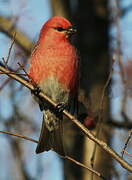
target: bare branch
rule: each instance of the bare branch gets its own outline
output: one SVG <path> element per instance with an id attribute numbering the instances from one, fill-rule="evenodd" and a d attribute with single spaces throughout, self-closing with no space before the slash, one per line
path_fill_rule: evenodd
<path id="1" fill-rule="evenodd" d="M 68 156 L 65 156 L 64 158 L 76 164 L 77 165 L 82 167 L 86 169 L 87 170 L 88 170 L 94 174 L 98 176 L 104 180 L 106 180 L 106 178 L 104 177 L 99 173 L 93 169 L 90 168 L 79 162 L 72 158 Z"/>
<path id="2" fill-rule="evenodd" d="M 127 151 L 122 150 L 122 152 L 123 152 L 129 156 L 132 157 L 132 153 L 128 153 Z"/>
<path id="3" fill-rule="evenodd" d="M 109 120 L 105 123 L 109 126 L 113 126 L 115 128 L 119 128 L 128 129 L 132 129 L 132 122 L 128 121 L 124 122 L 120 122 L 117 120 L 112 120 L 114 119 L 110 120 L 112 119 Z"/>
<path id="4" fill-rule="evenodd" d="M 132 136 L 132 130 L 131 130 L 129 135 L 127 139 L 123 149 L 122 152 L 122 159 L 124 154 L 124 153 L 130 140 Z"/>
<path id="5" fill-rule="evenodd" d="M 118 62 L 120 70 L 121 77 L 122 83 L 124 87 L 124 92 L 122 102 L 121 112 L 123 116 L 125 113 L 125 108 L 127 100 L 128 93 L 127 90 L 128 90 L 127 86 L 127 82 L 126 80 L 124 68 L 122 59 L 122 55 L 121 42 L 121 31 L 119 21 L 120 19 L 118 18 L 120 18 L 118 14 L 119 12 L 120 7 L 119 2 L 120 1 L 116 0 L 115 3 L 115 9 L 117 13 L 115 19 L 115 24 L 117 32 L 116 33 L 117 46 L 117 50 L 115 51 L 115 55 L 116 54 L 118 58 Z M 125 120 L 127 120 L 126 118 Z"/>
<path id="6" fill-rule="evenodd" d="M 108 76 L 107 80 L 103 88 L 101 97 L 100 101 L 99 110 L 98 117 L 97 130 L 95 135 L 98 137 L 100 132 L 101 131 L 103 122 L 102 121 L 103 108 L 105 93 L 107 88 L 110 82 L 113 70 L 113 67 L 114 59 L 112 59 L 112 62 L 109 75 Z M 91 157 L 91 165 L 93 168 L 94 164 L 95 156 L 97 144 L 95 144 L 94 147 L 93 153 Z"/>
<path id="7" fill-rule="evenodd" d="M 69 119 L 79 128 L 80 128 L 83 133 L 90 139 L 96 143 L 105 151 L 111 156 L 118 162 L 119 162 L 121 166 L 131 172 L 132 172 L 132 166 L 124 160 L 123 160 L 121 156 L 120 156 L 104 142 L 100 140 L 94 135 L 82 124 L 73 116 L 65 110 L 62 113 Z M 35 90 L 35 87 L 33 85 L 23 78 L 15 74 L 13 74 L 0 63 L 0 71 L 1 71 L 10 77 L 14 79 L 19 82 L 25 86 L 29 89 L 33 91 Z M 54 102 L 48 97 L 43 93 L 41 91 L 38 95 L 39 98 L 41 98 L 54 107 L 54 108 L 57 107 L 57 104 Z"/>
<path id="8" fill-rule="evenodd" d="M 14 33 L 13 37 L 10 48 L 9 49 L 8 55 L 6 60 L 5 63 L 6 67 L 8 64 L 9 60 L 13 46 L 15 42 L 15 39 L 16 33 Z"/>
<path id="9" fill-rule="evenodd" d="M 28 140 L 35 143 L 38 143 L 38 141 L 33 139 L 26 136 L 21 135 L 16 133 L 13 133 L 5 131 L 0 131 L 0 133 L 4 133 L 5 134 L 15 136 L 23 139 Z"/>

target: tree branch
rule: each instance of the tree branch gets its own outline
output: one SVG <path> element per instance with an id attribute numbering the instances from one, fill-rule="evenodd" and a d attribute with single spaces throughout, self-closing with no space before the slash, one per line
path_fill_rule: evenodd
<path id="1" fill-rule="evenodd" d="M 132 122 L 128 121 L 124 122 L 124 121 L 121 122 L 117 120 L 115 120 L 111 119 L 107 121 L 106 124 L 110 126 L 113 126 L 115 128 L 121 128 L 119 129 L 123 128 L 124 130 L 127 129 L 132 129 Z"/>
<path id="2" fill-rule="evenodd" d="M 119 163 L 120 163 L 121 166 L 131 172 L 132 172 L 132 166 L 124 160 L 112 149 L 104 142 L 100 140 L 94 135 L 82 124 L 73 116 L 65 110 L 62 113 L 69 119 L 79 128 L 80 128 L 83 133 L 90 139 L 96 143 L 105 151 L 111 156 Z M 25 86 L 29 89 L 33 91 L 34 89 L 35 91 L 35 87 L 30 83 L 26 80 L 13 72 L 13 73 L 9 70 L 4 67 L 2 63 L 0 63 L 0 71 L 12 78 L 19 82 Z M 56 103 L 52 101 L 52 100 L 43 93 L 41 91 L 38 95 L 38 97 L 42 98 L 44 100 L 48 103 L 52 105 L 54 107 L 58 106 L 57 105 Z"/>

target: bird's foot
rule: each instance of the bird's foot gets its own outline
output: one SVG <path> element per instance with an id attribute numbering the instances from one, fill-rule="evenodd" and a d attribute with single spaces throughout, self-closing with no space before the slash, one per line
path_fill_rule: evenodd
<path id="1" fill-rule="evenodd" d="M 68 104 L 66 103 L 62 103 L 64 102 L 57 104 L 56 109 L 57 112 L 60 113 L 61 113 L 67 108 Z"/>
<path id="2" fill-rule="evenodd" d="M 30 90 L 32 91 L 30 92 L 36 96 L 41 92 L 41 89 L 38 87 L 35 87 L 34 90 Z"/>

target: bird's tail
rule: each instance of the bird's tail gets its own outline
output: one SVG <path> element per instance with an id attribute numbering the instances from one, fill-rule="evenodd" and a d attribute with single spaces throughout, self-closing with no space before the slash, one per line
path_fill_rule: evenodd
<path id="1" fill-rule="evenodd" d="M 42 127 L 39 140 L 38 145 L 36 149 L 36 152 L 37 154 L 42 152 L 47 151 L 51 149 L 58 153 L 59 154 L 63 156 L 65 156 L 64 147 L 63 148 L 62 133 L 62 119 L 58 118 L 55 114 L 49 110 L 45 110 L 44 113 L 42 125 Z M 47 125 L 45 124 L 48 123 Z"/>

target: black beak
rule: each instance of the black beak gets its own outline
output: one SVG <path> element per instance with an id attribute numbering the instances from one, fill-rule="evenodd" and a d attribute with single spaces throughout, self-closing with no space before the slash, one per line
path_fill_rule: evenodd
<path id="1" fill-rule="evenodd" d="M 72 35 L 78 31 L 74 28 L 76 27 L 71 26 L 66 30 L 66 34 L 68 37 Z"/>

